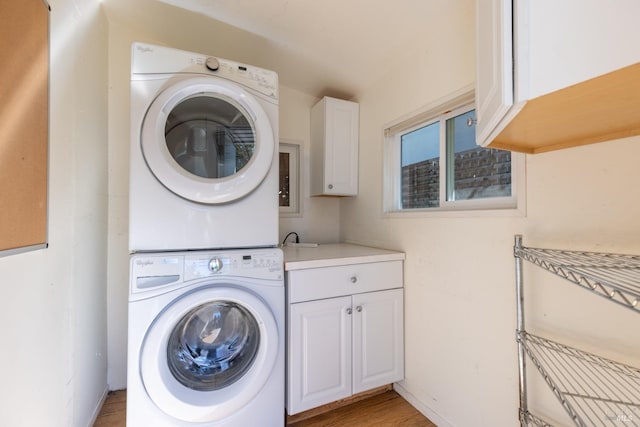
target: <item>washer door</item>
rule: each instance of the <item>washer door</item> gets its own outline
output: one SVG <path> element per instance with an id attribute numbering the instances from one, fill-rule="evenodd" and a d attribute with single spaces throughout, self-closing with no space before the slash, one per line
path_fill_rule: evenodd
<path id="1" fill-rule="evenodd" d="M 229 202 L 243 197 L 261 184 L 271 167 L 274 154 L 275 144 L 272 127 L 264 110 L 253 96 L 236 84 L 214 77 L 198 77 L 179 81 L 166 89 L 152 102 L 143 121 L 141 133 L 141 149 L 148 166 L 160 183 L 177 195 L 191 201 L 204 204 L 216 204 Z"/>
<path id="2" fill-rule="evenodd" d="M 149 329 L 142 344 L 139 369 L 146 392 L 159 409 L 175 419 L 191 422 L 214 422 L 224 419 L 245 406 L 260 391 L 271 375 L 277 357 L 279 336 L 274 316 L 262 300 L 252 293 L 237 288 L 224 286 L 198 288 L 178 299 L 159 314 Z"/>

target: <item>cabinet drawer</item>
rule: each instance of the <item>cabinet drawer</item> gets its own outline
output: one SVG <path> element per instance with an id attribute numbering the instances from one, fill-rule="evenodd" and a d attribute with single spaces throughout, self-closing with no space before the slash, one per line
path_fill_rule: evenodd
<path id="1" fill-rule="evenodd" d="M 288 271 L 287 276 L 287 283 L 289 299 L 289 303 L 293 303 L 333 297 L 387 289 L 403 287 L 403 280 L 402 261 L 386 261 L 384 262 L 358 264 L 321 268 L 316 268 Z"/>

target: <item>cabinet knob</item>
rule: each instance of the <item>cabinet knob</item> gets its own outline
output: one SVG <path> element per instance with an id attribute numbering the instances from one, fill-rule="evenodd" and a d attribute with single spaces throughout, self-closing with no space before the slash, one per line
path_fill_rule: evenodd
<path id="1" fill-rule="evenodd" d="M 349 306 L 346 310 L 347 315 L 351 315 L 352 313 L 352 308 L 350 307 Z"/>
<path id="2" fill-rule="evenodd" d="M 330 184 L 328 185 L 328 189 L 331 189 L 329 190 L 333 189 L 333 185 L 331 184 Z"/>
<path id="3" fill-rule="evenodd" d="M 356 283 L 358 279 L 357 278 L 356 276 L 354 276 L 350 277 L 351 284 L 352 283 Z"/>
<path id="4" fill-rule="evenodd" d="M 362 306 L 357 306 L 356 309 L 357 312 L 361 312 L 362 310 Z"/>

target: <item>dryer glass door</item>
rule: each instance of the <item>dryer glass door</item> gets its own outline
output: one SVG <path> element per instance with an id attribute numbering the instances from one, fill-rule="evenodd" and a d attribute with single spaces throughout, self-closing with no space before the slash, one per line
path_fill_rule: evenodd
<path id="1" fill-rule="evenodd" d="M 168 150 L 175 161 L 188 172 L 201 177 L 216 179 L 234 175 L 247 165 L 254 152 L 255 144 L 255 134 L 252 124 L 248 119 L 249 115 L 243 108 L 232 101 L 211 95 L 202 94 L 191 97 L 179 103 L 168 115 L 165 127 L 165 138 Z"/>
<path id="2" fill-rule="evenodd" d="M 143 120 L 140 138 L 141 151 L 150 170 L 158 181 L 171 192 L 187 200 L 203 204 L 223 204 L 242 198 L 258 187 L 263 181 L 272 167 L 276 167 L 277 138 L 266 111 L 257 99 L 250 93 L 234 83 L 213 77 L 201 77 L 179 80 L 166 88 L 151 104 Z"/>
<path id="3" fill-rule="evenodd" d="M 256 319 L 244 308 L 236 303 L 225 301 L 208 302 L 195 308 L 188 313 L 177 323 L 169 337 L 167 349 L 167 360 L 169 368 L 174 377 L 184 386 L 194 390 L 207 391 L 222 389 L 234 383 L 248 371 L 252 364 L 259 348 L 260 332 Z"/>

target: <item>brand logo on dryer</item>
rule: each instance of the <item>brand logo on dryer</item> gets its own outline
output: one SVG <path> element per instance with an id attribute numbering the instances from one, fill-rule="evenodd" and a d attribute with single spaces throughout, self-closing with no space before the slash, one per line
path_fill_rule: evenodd
<path id="1" fill-rule="evenodd" d="M 141 52 L 142 53 L 146 53 L 153 52 L 153 48 L 148 46 L 144 46 L 138 45 L 136 47 L 137 51 Z"/>

